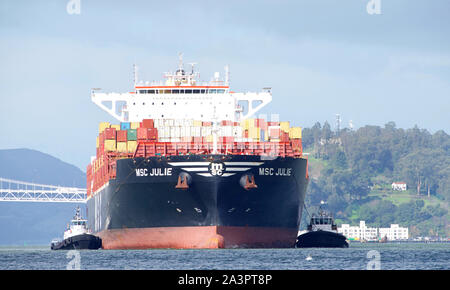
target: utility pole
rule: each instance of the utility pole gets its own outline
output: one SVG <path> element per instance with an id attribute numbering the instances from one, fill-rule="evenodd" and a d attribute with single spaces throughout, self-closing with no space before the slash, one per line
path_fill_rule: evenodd
<path id="1" fill-rule="evenodd" d="M 340 114 L 336 114 L 336 137 L 339 137 L 341 122 Z"/>

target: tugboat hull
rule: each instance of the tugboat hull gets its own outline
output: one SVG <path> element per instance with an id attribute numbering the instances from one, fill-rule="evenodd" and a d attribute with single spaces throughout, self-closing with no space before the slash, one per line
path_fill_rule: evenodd
<path id="1" fill-rule="evenodd" d="M 348 248 L 349 246 L 346 240 L 346 237 L 340 234 L 332 232 L 326 231 L 313 231 L 305 233 L 299 236 L 297 240 L 296 247 L 299 248 L 323 247 L 328 248 Z"/>
<path id="2" fill-rule="evenodd" d="M 57 243 L 51 244 L 51 249 L 54 250 L 70 250 L 77 249 L 75 250 L 90 249 L 95 250 L 101 248 L 102 244 L 101 239 L 98 237 L 93 235 L 87 234 L 81 234 L 83 235 L 79 235 L 71 237 L 70 237 L 62 241 Z"/>

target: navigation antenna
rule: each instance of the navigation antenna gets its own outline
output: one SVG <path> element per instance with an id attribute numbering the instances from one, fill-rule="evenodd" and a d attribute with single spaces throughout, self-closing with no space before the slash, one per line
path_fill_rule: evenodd
<path id="1" fill-rule="evenodd" d="M 136 64 L 133 64 L 134 80 L 134 84 L 135 88 L 138 82 L 138 79 L 137 68 Z"/>
<path id="2" fill-rule="evenodd" d="M 228 86 L 229 84 L 230 74 L 229 70 L 229 66 L 227 64 L 225 67 L 225 85 Z"/>
<path id="3" fill-rule="evenodd" d="M 190 64 L 192 68 L 191 71 L 191 75 L 194 75 L 194 66 L 198 63 L 192 62 L 194 63 L 189 63 L 189 66 Z"/>

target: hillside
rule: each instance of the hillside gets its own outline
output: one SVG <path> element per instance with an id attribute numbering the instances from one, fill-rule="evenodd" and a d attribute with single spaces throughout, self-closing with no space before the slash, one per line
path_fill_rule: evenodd
<path id="1" fill-rule="evenodd" d="M 364 219 L 370 226 L 385 227 L 392 223 L 408 226 L 412 236 L 450 236 L 449 212 L 450 190 L 450 136 L 443 131 L 430 134 L 427 130 L 415 128 L 405 130 L 396 128 L 394 122 L 387 123 L 384 128 L 376 126 L 366 126 L 354 131 L 346 129 L 338 133 L 331 130 L 327 122 L 323 126 L 318 122 L 312 128 L 303 129 L 303 144 L 310 160 L 309 165 L 312 179 L 307 194 L 307 205 L 312 212 L 322 199 L 327 202 L 328 206 L 334 213 L 340 223 L 355 224 Z M 406 182 L 408 191 L 393 191 L 390 185 L 394 182 Z"/>
<path id="2" fill-rule="evenodd" d="M 65 186 L 81 187 L 85 187 L 86 182 L 85 173 L 75 166 L 62 161 L 52 156 L 35 150 L 27 149 L 8 149 L 6 150 L 0 150 L 0 177 L 43 184 L 49 184 Z"/>
<path id="3" fill-rule="evenodd" d="M 47 246 L 52 238 L 61 237 L 64 230 L 67 224 L 73 216 L 76 206 L 80 205 L 84 213 L 84 206 L 80 204 L 66 203 L 40 203 L 18 202 L 0 202 L 0 244 L 7 245 L 42 244 Z M 0 177 L 43 184 L 49 184 L 66 186 L 85 187 L 85 173 L 76 167 L 49 155 L 35 150 L 25 149 L 13 149 L 9 150 L 0 150 Z"/>

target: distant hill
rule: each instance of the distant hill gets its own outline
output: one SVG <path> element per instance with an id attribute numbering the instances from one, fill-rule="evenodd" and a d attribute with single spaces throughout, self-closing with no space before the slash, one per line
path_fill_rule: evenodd
<path id="1" fill-rule="evenodd" d="M 75 166 L 60 160 L 50 155 L 35 150 L 27 149 L 9 149 L 5 150 L 0 150 L 0 177 L 42 184 L 49 184 L 65 186 L 85 187 L 86 183 L 85 173 Z"/>
<path id="2" fill-rule="evenodd" d="M 61 237 L 67 224 L 73 216 L 75 208 L 79 205 L 85 215 L 85 207 L 83 204 L 67 203 L 43 203 L 21 202 L 0 202 L 0 244 L 5 245 L 21 245 L 38 244 L 45 245 L 49 244 L 52 238 Z M 86 183 L 85 173 L 75 166 L 60 160 L 50 155 L 35 150 L 25 149 L 10 149 L 6 150 L 0 150 L 0 177 L 17 180 L 44 184 L 79 187 L 84 188 Z"/>

